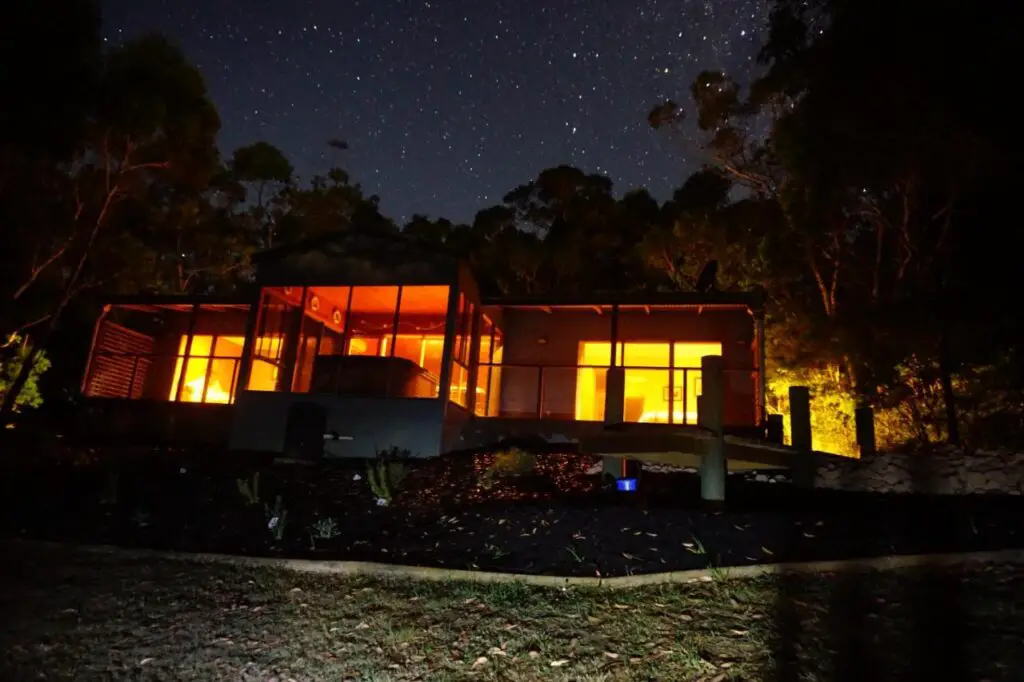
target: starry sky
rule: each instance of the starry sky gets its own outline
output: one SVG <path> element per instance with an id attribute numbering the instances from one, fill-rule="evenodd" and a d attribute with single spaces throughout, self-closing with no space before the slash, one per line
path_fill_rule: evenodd
<path id="1" fill-rule="evenodd" d="M 753 75 L 767 11 L 766 0 L 205 0 L 104 0 L 104 36 L 110 45 L 156 29 L 177 42 L 203 73 L 222 118 L 220 144 L 225 156 L 239 146 L 263 139 L 277 146 L 291 159 L 301 182 L 336 165 L 346 168 L 367 193 L 380 195 L 382 211 L 402 223 L 415 213 L 469 222 L 478 209 L 500 202 L 504 194 L 549 167 L 567 163 L 612 178 L 618 193 L 645 186 L 659 199 L 666 199 L 702 161 L 693 147 L 650 130 L 646 120 L 649 110 L 666 97 L 688 103 L 688 86 L 702 69 L 720 69 L 744 83 Z M 327 139 L 345 139 L 351 148 L 342 153 L 327 146 Z"/>

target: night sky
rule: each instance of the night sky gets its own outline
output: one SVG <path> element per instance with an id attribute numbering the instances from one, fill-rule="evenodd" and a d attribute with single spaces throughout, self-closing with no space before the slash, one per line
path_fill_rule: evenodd
<path id="1" fill-rule="evenodd" d="M 646 122 L 647 112 L 664 97 L 689 102 L 688 86 L 703 69 L 722 69 L 742 82 L 752 75 L 767 7 L 762 0 L 295 0 L 104 0 L 104 34 L 110 44 L 155 29 L 178 42 L 201 69 L 222 118 L 221 146 L 225 155 L 240 145 L 263 139 L 283 149 L 303 182 L 337 164 L 347 169 L 367 192 L 381 196 L 383 213 L 403 222 L 415 212 L 468 222 L 478 209 L 497 203 L 507 191 L 534 178 L 542 169 L 565 163 L 610 176 L 619 192 L 644 186 L 662 200 L 700 165 L 700 157 L 687 145 L 651 131 Z M 349 142 L 348 152 L 336 152 L 325 143 L 334 137 Z"/>

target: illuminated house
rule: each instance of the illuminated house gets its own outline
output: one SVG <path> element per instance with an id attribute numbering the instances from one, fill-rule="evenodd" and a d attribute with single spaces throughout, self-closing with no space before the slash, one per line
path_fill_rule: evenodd
<path id="1" fill-rule="evenodd" d="M 305 456 L 367 456 L 394 445 L 422 457 L 481 446 L 514 434 L 569 441 L 619 420 L 653 429 L 696 425 L 702 355 L 722 355 L 726 381 L 725 422 L 734 433 L 755 434 L 764 431 L 763 316 L 759 297 L 747 293 L 653 294 L 640 300 L 506 300 L 482 298 L 467 267 L 456 261 L 415 252 L 402 242 L 362 245 L 336 239 L 277 249 L 260 256 L 257 292 L 247 301 L 155 298 L 112 301 L 97 324 L 82 392 L 112 407 L 143 410 L 151 421 L 177 411 L 178 429 L 227 441 L 231 449 Z"/>

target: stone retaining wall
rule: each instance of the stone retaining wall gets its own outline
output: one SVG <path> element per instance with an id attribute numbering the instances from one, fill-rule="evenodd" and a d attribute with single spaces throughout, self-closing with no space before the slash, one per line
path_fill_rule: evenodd
<path id="1" fill-rule="evenodd" d="M 830 460 L 819 465 L 815 481 L 815 487 L 876 492 L 903 493 L 920 492 L 936 494 L 1003 494 L 1020 495 L 1024 490 L 1024 454 L 1005 451 L 979 451 L 969 454 L 959 450 L 947 450 L 925 453 L 907 454 L 885 453 L 861 460 Z"/>
<path id="2" fill-rule="evenodd" d="M 885 453 L 863 460 L 840 458 L 829 458 L 820 464 L 816 473 L 815 484 L 817 488 L 886 493 L 971 494 L 999 494 L 1024 495 L 1024 452 L 996 451 L 978 451 L 968 454 L 955 449 L 912 454 Z M 734 472 L 729 475 L 766 483 L 783 483 L 789 480 L 788 472 L 775 470 Z M 645 463 L 644 470 L 655 471 L 681 471 L 696 474 L 697 470 Z M 592 467 L 592 473 L 600 472 L 600 463 Z"/>

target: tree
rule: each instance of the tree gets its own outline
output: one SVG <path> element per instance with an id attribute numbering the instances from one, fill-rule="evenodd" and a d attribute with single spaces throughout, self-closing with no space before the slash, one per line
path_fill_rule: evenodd
<path id="1" fill-rule="evenodd" d="M 984 11 L 967 2 L 889 4 L 830 0 L 808 3 L 783 0 L 776 4 L 764 57 L 771 67 L 764 87 L 791 96 L 794 105 L 777 122 L 773 135 L 775 148 L 798 188 L 808 214 L 835 227 L 833 273 L 843 270 L 843 282 L 831 288 L 833 302 L 847 306 L 841 330 L 859 349 L 854 371 L 866 394 L 898 380 L 890 370 L 912 356 L 936 365 L 944 397 L 948 439 L 959 440 L 953 374 L 964 367 L 966 346 L 977 345 L 978 334 L 957 338 L 964 314 L 978 322 L 970 307 L 956 302 L 994 299 L 992 290 L 977 290 L 974 264 L 961 258 L 965 241 L 1009 245 L 1003 229 L 979 220 L 977 196 L 1010 168 L 1004 141 L 1013 134 L 1007 113 L 992 95 L 1002 86 L 1012 53 L 1011 33 L 996 12 Z"/>
<path id="2" fill-rule="evenodd" d="M 1008 212 L 1007 195 L 992 192 L 1012 170 L 1004 142 L 1013 137 L 1006 108 L 993 104 L 1011 56 L 1009 30 L 994 12 L 978 11 L 971 3 L 952 1 L 934 5 L 915 0 L 895 8 L 877 1 L 829 0 L 777 0 L 772 11 L 770 36 L 761 56 L 769 71 L 745 92 L 723 73 L 703 72 L 691 86 L 692 110 L 711 172 L 731 181 L 741 193 L 708 213 L 682 212 L 684 225 L 715 228 L 729 246 L 747 243 L 743 256 L 754 261 L 772 302 L 771 321 L 770 350 L 785 369 L 795 370 L 812 360 L 833 377 L 836 391 L 852 390 L 857 400 L 883 406 L 910 390 L 907 382 L 930 375 L 943 388 L 947 438 L 958 441 L 957 397 L 953 386 L 982 358 L 1022 326 L 1009 320 L 1004 297 L 977 284 L 1014 270 L 1009 263 L 984 275 L 978 263 L 1018 251 L 1021 236 L 994 227 L 992 205 Z M 687 109 L 667 100 L 651 110 L 648 123 L 682 138 Z M 661 261 L 676 269 L 676 253 L 664 258 L 664 245 L 715 243 L 692 235 L 660 235 Z M 737 233 L 722 231 L 721 221 L 747 225 Z M 753 134 L 760 120 L 770 123 L 766 139 Z"/>
<path id="3" fill-rule="evenodd" d="M 19 336 L 11 336 L 6 341 L 5 348 L 10 350 L 0 362 L 0 399 L 4 398 L 12 389 L 26 362 L 30 361 L 33 363 L 29 369 L 29 375 L 14 400 L 14 409 L 18 410 L 25 407 L 37 408 L 44 402 L 38 384 L 41 375 L 49 369 L 51 363 L 44 352 L 32 353 L 31 345 L 27 338 Z"/>
<path id="4" fill-rule="evenodd" d="M 278 148 L 264 141 L 260 141 L 235 150 L 230 165 L 231 170 L 236 180 L 253 191 L 247 198 L 252 203 L 250 211 L 255 223 L 255 228 L 261 236 L 261 247 L 270 249 L 276 242 L 276 233 L 283 201 L 281 194 L 292 184 L 294 172 L 293 166 Z"/>
<path id="5" fill-rule="evenodd" d="M 28 378 L 36 356 L 55 330 L 67 305 L 84 289 L 118 276 L 117 258 L 106 258 L 103 269 L 91 267 L 99 245 L 107 238 L 117 241 L 121 235 L 106 234 L 122 208 L 145 197 L 154 183 L 202 187 L 218 166 L 215 139 L 220 120 L 207 95 L 202 77 L 176 47 L 160 36 L 149 36 L 123 45 L 105 55 L 98 98 L 88 122 L 84 141 L 63 175 L 60 209 L 55 217 L 56 231 L 36 237 L 23 232 L 18 236 L 26 242 L 34 242 L 39 256 L 30 266 L 22 283 L 12 295 L 15 303 L 28 294 L 44 275 L 55 280 L 54 295 L 46 300 L 46 326 L 36 333 L 28 356 L 0 408 L 0 422 L 9 422 L 16 397 Z"/>

